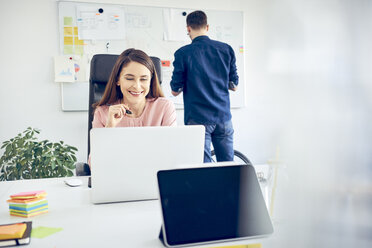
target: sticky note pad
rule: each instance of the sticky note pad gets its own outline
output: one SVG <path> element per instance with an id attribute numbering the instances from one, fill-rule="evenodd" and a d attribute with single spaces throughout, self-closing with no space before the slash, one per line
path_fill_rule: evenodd
<path id="1" fill-rule="evenodd" d="M 17 224 L 13 224 L 0 226 L 0 240 L 8 239 L 12 239 L 21 238 L 23 235 L 27 227 L 28 226 L 24 223 L 15 223 Z"/>
<path id="2" fill-rule="evenodd" d="M 72 26 L 73 22 L 73 18 L 71 17 L 65 16 L 64 19 L 64 25 L 67 26 Z"/>
<path id="3" fill-rule="evenodd" d="M 170 65 L 170 61 L 168 60 L 162 60 L 161 63 L 162 66 L 165 67 L 169 67 Z"/>
<path id="4" fill-rule="evenodd" d="M 64 35 L 68 35 L 72 36 L 73 34 L 73 27 L 64 27 Z"/>
<path id="5" fill-rule="evenodd" d="M 60 231 L 64 229 L 62 228 L 56 228 L 50 227 L 38 226 L 40 227 L 33 228 L 31 233 L 31 237 L 36 238 L 44 238 Z"/>
<path id="6" fill-rule="evenodd" d="M 33 198 L 41 196 L 46 196 L 46 192 L 44 190 L 41 190 L 37 191 L 23 192 L 15 194 L 14 194 L 10 196 L 13 199 L 24 199 Z"/>
<path id="7" fill-rule="evenodd" d="M 84 40 L 81 40 L 77 38 L 79 37 L 74 37 L 74 44 L 77 45 L 84 45 Z"/>
<path id="8" fill-rule="evenodd" d="M 64 36 L 64 45 L 73 45 L 73 37 L 70 37 Z"/>
<path id="9" fill-rule="evenodd" d="M 64 45 L 64 48 L 63 53 L 66 54 L 73 54 L 73 46 L 71 45 Z"/>
<path id="10" fill-rule="evenodd" d="M 75 48 L 74 54 L 81 55 L 83 55 L 84 51 L 84 47 L 80 45 L 76 45 Z"/>

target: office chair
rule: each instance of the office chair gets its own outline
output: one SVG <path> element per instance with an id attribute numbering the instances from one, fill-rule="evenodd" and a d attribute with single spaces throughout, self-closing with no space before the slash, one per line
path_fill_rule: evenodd
<path id="1" fill-rule="evenodd" d="M 234 150 L 234 158 L 235 156 L 237 160 L 243 162 L 248 165 L 253 165 L 249 159 L 242 153 L 236 150 Z M 215 152 L 213 149 L 211 152 L 212 160 L 212 162 L 216 162 L 215 153 Z M 235 159 L 233 160 L 237 162 Z"/>
<path id="2" fill-rule="evenodd" d="M 89 86 L 89 99 L 88 122 L 88 157 L 90 153 L 90 131 L 92 127 L 92 123 L 94 115 L 94 110 L 92 105 L 100 100 L 103 94 L 110 75 L 113 67 L 119 55 L 105 54 L 98 54 L 94 55 L 91 61 L 90 73 Z M 90 169 L 88 164 L 84 163 L 76 163 L 76 176 L 86 176 L 90 175 Z M 157 73 L 160 84 L 162 83 L 161 65 L 161 61 L 159 58 L 150 56 L 151 59 L 155 65 L 155 69 Z"/>

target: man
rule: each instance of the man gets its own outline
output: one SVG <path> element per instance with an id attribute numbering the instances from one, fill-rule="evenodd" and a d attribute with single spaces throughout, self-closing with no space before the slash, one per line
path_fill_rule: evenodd
<path id="1" fill-rule="evenodd" d="M 184 109 L 184 121 L 186 125 L 204 125 L 206 129 L 205 138 L 204 162 L 211 162 L 211 151 L 210 147 L 212 142 L 216 155 L 217 161 L 233 161 L 234 152 L 233 145 L 233 134 L 234 132 L 231 120 L 229 89 L 233 91 L 237 90 L 238 80 L 235 55 L 233 49 L 228 44 L 213 40 L 206 35 L 208 31 L 209 27 L 206 14 L 202 11 L 194 11 L 186 17 L 188 35 L 190 36 L 192 43 L 181 48 L 175 52 L 175 59 L 173 63 L 174 69 L 171 82 L 172 95 L 176 96 L 183 91 Z"/>

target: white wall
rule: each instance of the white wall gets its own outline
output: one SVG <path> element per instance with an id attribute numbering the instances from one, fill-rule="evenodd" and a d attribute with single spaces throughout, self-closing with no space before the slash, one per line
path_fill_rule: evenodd
<path id="1" fill-rule="evenodd" d="M 372 160 L 371 154 L 372 132 L 371 128 L 372 80 L 372 0 L 315 0 L 311 1 L 281 0 L 211 0 L 207 1 L 137 0 L 102 0 L 98 2 L 141 5 L 230 10 L 242 10 L 245 14 L 245 43 L 247 107 L 233 110 L 233 121 L 235 128 L 235 148 L 243 152 L 255 163 L 264 163 L 278 151 L 285 166 L 279 168 L 291 187 L 277 201 L 277 211 L 293 221 L 288 236 L 275 237 L 274 242 L 278 247 L 321 247 L 340 247 L 344 245 L 366 247 L 372 243 L 368 233 L 371 229 L 370 201 L 371 192 Z M 1 59 L 0 76 L 0 143 L 31 126 L 42 130 L 42 137 L 55 141 L 62 140 L 79 148 L 78 161 L 86 160 L 87 140 L 87 112 L 62 112 L 61 107 L 61 94 L 59 84 L 53 82 L 53 56 L 58 54 L 57 2 L 53 0 L 0 0 Z M 302 230 L 296 240 L 290 232 L 294 230 Z M 305 229 L 297 229 L 299 222 L 306 222 Z M 179 120 L 182 124 L 183 112 L 179 111 Z M 328 241 L 320 244 L 319 237 Z M 286 212 L 279 209 L 291 209 Z"/>
<path id="2" fill-rule="evenodd" d="M 1 117 L 0 126 L 0 142 L 14 136 L 29 126 L 41 129 L 41 138 L 57 141 L 63 140 L 67 143 L 79 147 L 79 160 L 85 159 L 87 135 L 87 113 L 66 113 L 61 111 L 61 100 L 60 85 L 54 82 L 53 56 L 58 54 L 58 27 L 57 2 L 48 0 L 39 0 L 35 1 L 0 1 L 0 8 L 4 10 L 1 16 L 1 28 L 4 32 L 1 36 L 1 64 L 0 97 L 1 101 L 0 108 Z"/>

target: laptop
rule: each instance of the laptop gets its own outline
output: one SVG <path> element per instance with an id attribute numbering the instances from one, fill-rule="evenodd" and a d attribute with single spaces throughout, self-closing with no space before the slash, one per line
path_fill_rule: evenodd
<path id="1" fill-rule="evenodd" d="M 167 247 L 182 247 L 192 245 L 199 245 L 225 241 L 232 241 L 264 237 L 273 233 L 273 227 L 259 184 L 254 167 L 250 165 L 231 165 L 229 166 L 215 166 L 196 168 L 165 170 L 159 171 L 157 175 L 163 223 L 161 233 L 159 237 Z"/>
<path id="2" fill-rule="evenodd" d="M 91 157 L 91 203 L 107 203 L 112 202 L 146 200 L 157 199 L 158 193 L 156 175 L 157 171 L 169 169 L 180 168 L 194 164 L 199 164 L 203 163 L 205 130 L 204 126 L 195 125 L 185 126 L 167 127 L 163 126 L 159 127 L 134 127 L 112 128 L 99 128 L 91 129 L 90 133 Z"/>

